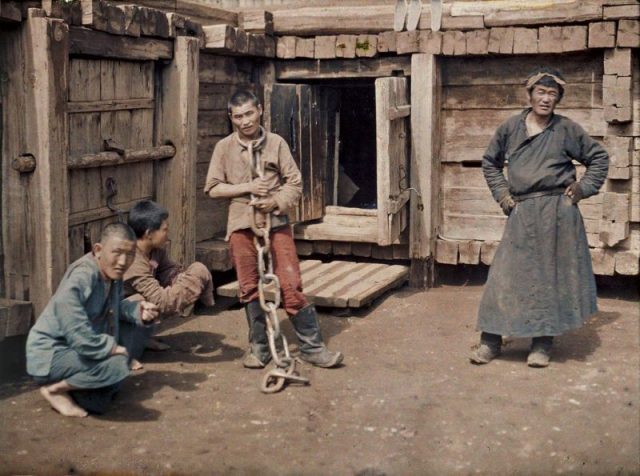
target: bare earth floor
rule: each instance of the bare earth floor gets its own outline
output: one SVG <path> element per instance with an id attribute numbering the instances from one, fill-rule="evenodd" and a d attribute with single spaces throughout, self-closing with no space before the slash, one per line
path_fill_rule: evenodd
<path id="1" fill-rule="evenodd" d="M 396 291 L 376 303 L 375 307 L 345 317 L 322 313 L 321 322 L 330 347 L 346 353 L 345 365 L 341 369 L 325 370 L 302 366 L 302 373 L 313 382 L 309 387 L 290 386 L 277 395 L 264 395 L 258 390 L 263 371 L 244 370 L 240 364 L 246 341 L 246 323 L 242 309 L 219 304 L 210 314 L 163 322 L 161 335 L 174 349 L 164 353 L 146 353 L 144 370 L 131 375 L 107 416 L 66 420 L 50 409 L 27 378 L 1 382 L 0 391 L 0 473 L 57 474 L 104 472 L 147 474 L 309 474 L 313 475 L 496 474 L 640 474 L 639 359 L 639 331 L 640 311 L 637 296 L 621 295 L 610 289 L 600 295 L 600 313 L 582 329 L 557 339 L 552 364 L 548 369 L 529 369 L 525 363 L 528 340 L 510 340 L 501 359 L 483 367 L 471 366 L 466 358 L 470 347 L 476 342 L 475 315 L 483 287 L 447 285 L 426 292 Z M 293 343 L 289 322 L 282 324 Z"/>

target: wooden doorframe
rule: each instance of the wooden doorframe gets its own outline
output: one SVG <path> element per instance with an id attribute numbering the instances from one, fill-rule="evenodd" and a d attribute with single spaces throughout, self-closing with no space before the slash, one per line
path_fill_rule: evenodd
<path id="1" fill-rule="evenodd" d="M 417 193 L 412 193 L 410 211 L 410 252 L 411 264 L 409 284 L 413 287 L 422 289 L 433 287 L 435 283 L 435 249 L 438 232 L 440 207 L 439 200 L 440 195 L 439 190 L 440 171 L 439 160 L 441 119 L 440 106 L 442 92 L 441 79 L 441 70 L 437 57 L 431 54 L 413 54 L 411 60 L 412 81 L 411 86 L 411 186 Z"/>

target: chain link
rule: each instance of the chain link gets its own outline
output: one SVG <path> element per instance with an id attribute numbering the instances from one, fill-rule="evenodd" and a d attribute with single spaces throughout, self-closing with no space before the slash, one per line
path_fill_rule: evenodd
<path id="1" fill-rule="evenodd" d="M 283 389 L 284 385 L 288 382 L 294 382 L 308 385 L 309 379 L 300 376 L 296 369 L 299 359 L 291 357 L 286 337 L 281 333 L 277 310 L 281 303 L 281 290 L 279 278 L 274 272 L 270 238 L 271 226 L 271 217 L 269 213 L 264 214 L 265 220 L 265 227 L 258 227 L 256 221 L 257 210 L 252 206 L 251 214 L 252 220 L 251 228 L 254 233 L 254 245 L 257 251 L 257 264 L 259 276 L 258 286 L 259 302 L 265 315 L 267 335 L 271 356 L 275 366 L 266 373 L 262 380 L 261 389 L 262 393 L 276 393 Z M 266 295 L 266 286 L 273 284 L 274 302 L 267 300 Z M 256 166 L 259 176 L 263 176 L 262 170 Z M 258 198 L 251 195 L 252 200 Z M 277 348 L 281 347 L 282 353 Z"/>

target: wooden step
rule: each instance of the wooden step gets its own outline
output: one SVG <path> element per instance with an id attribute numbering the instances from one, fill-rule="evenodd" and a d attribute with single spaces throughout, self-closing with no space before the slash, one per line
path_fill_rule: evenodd
<path id="1" fill-rule="evenodd" d="M 366 306 L 386 291 L 401 286 L 408 278 L 409 270 L 408 266 L 373 263 L 365 263 L 341 261 L 333 261 L 325 264 L 318 260 L 303 260 L 300 265 L 304 291 L 306 296 L 311 303 L 322 306 L 343 308 L 350 307 L 356 308 Z M 217 293 L 222 296 L 231 297 L 238 297 L 238 281 L 217 287 Z M 266 286 L 266 296 L 268 300 L 274 300 L 274 291 L 273 286 Z"/>
<path id="2" fill-rule="evenodd" d="M 9 337 L 28 334 L 32 321 L 32 303 L 28 301 L 22 301 L 0 298 L 0 340 Z"/>
<path id="3" fill-rule="evenodd" d="M 216 271 L 227 271 L 233 268 L 229 248 L 229 244 L 225 241 L 221 239 L 212 239 L 196 243 L 196 260 L 204 264 L 208 269 Z"/>

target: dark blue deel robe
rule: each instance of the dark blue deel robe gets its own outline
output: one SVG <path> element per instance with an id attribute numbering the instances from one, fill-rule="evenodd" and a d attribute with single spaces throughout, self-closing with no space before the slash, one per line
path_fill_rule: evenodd
<path id="1" fill-rule="evenodd" d="M 584 198 L 596 194 L 606 179 L 609 161 L 607 152 L 576 123 L 566 117 L 554 114 L 545 129 L 535 136 L 528 137 L 525 121 L 529 108 L 499 126 L 484 155 L 482 165 L 485 178 L 494 198 L 499 202 L 508 192 L 516 199 L 516 205 L 508 218 L 503 236 L 493 260 L 479 309 L 477 329 L 488 333 L 521 337 L 555 336 L 580 326 L 596 312 L 596 288 L 587 239 L 580 211 L 562 191 L 577 179 L 573 160 L 586 165 L 586 172 L 579 182 Z M 506 161 L 508 168 L 508 181 L 503 172 Z"/>

